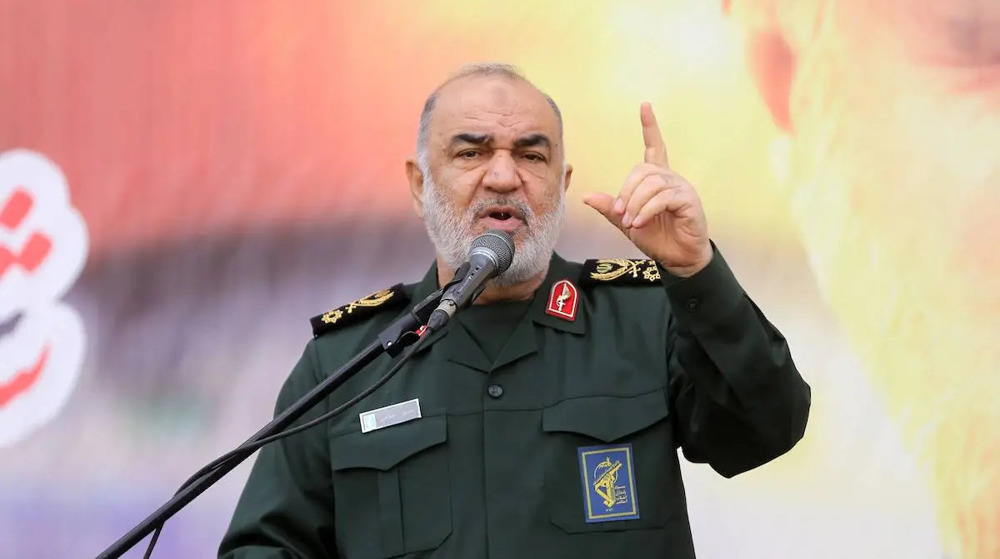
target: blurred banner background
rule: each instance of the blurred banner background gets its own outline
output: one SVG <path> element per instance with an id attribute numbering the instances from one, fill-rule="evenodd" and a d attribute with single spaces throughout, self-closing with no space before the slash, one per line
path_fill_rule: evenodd
<path id="1" fill-rule="evenodd" d="M 643 153 L 637 106 L 653 101 L 676 169 L 700 188 L 714 237 L 747 290 L 788 338 L 802 374 L 813 387 L 813 411 L 805 439 L 782 460 L 728 481 L 702 466 L 685 465 L 694 534 L 700 558 L 997 558 L 1000 546 L 1000 195 L 1000 4 L 968 0 L 706 0 L 511 2 L 279 0 L 0 0 L 0 374 L 0 558 L 92 557 L 165 501 L 189 474 L 242 441 L 270 418 L 277 390 L 310 336 L 307 318 L 386 286 L 420 279 L 434 253 L 412 211 L 403 172 L 425 95 L 463 62 L 494 60 L 514 63 L 561 105 L 574 177 L 560 253 L 571 258 L 637 256 L 625 239 L 579 200 L 590 190 L 614 192 Z M 249 461 L 168 523 L 154 557 L 212 557 L 249 469 Z"/>

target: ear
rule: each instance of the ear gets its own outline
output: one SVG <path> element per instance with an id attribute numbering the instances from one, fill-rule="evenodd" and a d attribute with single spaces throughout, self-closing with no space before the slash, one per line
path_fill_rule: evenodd
<path id="1" fill-rule="evenodd" d="M 563 173 L 564 171 L 564 191 L 568 189 L 570 185 L 573 169 L 572 165 L 565 163 Z"/>
<path id="2" fill-rule="evenodd" d="M 789 110 L 791 89 L 796 69 L 796 55 L 782 34 L 777 29 L 753 29 L 747 34 L 746 47 L 748 69 L 775 124 L 784 131 L 790 133 L 794 132 Z"/>
<path id="3" fill-rule="evenodd" d="M 419 165 L 415 158 L 407 158 L 405 165 L 405 170 L 409 184 L 409 187 L 413 201 L 414 210 L 419 218 L 423 219 L 424 215 L 423 206 L 423 187 L 424 177 Z"/>

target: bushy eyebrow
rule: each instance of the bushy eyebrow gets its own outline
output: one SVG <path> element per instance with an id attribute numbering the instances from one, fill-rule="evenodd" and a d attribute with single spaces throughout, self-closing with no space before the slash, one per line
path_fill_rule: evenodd
<path id="1" fill-rule="evenodd" d="M 486 134 L 460 133 L 453 136 L 450 143 L 453 146 L 459 144 L 467 144 L 479 146 L 484 146 L 493 142 L 493 136 Z M 547 148 L 551 148 L 551 140 L 544 134 L 536 133 L 524 136 L 515 140 L 513 146 L 516 149 L 539 146 Z"/>
<path id="2" fill-rule="evenodd" d="M 547 136 L 543 134 L 538 133 L 532 134 L 517 139 L 514 143 L 514 148 L 522 148 L 539 146 L 549 148 L 551 148 L 551 142 Z"/>
<path id="3" fill-rule="evenodd" d="M 490 135 L 484 134 L 460 133 L 453 136 L 450 143 L 452 146 L 463 143 L 480 146 L 485 145 L 491 142 L 492 138 Z"/>

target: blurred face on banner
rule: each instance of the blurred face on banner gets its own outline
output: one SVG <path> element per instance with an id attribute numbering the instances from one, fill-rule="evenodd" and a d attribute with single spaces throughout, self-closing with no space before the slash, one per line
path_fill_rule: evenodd
<path id="1" fill-rule="evenodd" d="M 995 557 L 1000 550 L 1000 411 L 995 396 L 1000 393 L 1000 248 L 1000 9 L 1000 1 L 980 0 L 732 0 L 728 8 L 745 30 L 750 67 L 764 100 L 783 134 L 772 149 L 775 171 L 785 186 L 824 294 L 846 328 L 895 417 L 902 419 L 905 436 L 929 471 L 938 503 L 943 536 L 964 557 Z"/>
<path id="2" fill-rule="evenodd" d="M 495 281 L 500 286 L 517 284 L 544 273 L 557 240 L 565 212 L 565 193 L 572 169 L 564 164 L 561 125 L 553 107 L 545 95 L 527 82 L 504 75 L 474 75 L 447 82 L 437 93 L 425 137 L 416 159 L 408 161 L 407 168 L 416 211 L 423 219 L 442 265 L 455 270 L 467 259 L 470 245 L 476 236 L 490 229 L 505 230 L 513 236 L 516 249 L 512 266 Z"/>

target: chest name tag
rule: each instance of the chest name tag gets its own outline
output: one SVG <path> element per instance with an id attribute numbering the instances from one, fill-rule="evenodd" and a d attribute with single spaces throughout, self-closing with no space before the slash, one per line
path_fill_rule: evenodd
<path id="1" fill-rule="evenodd" d="M 632 449 L 630 444 L 578 447 L 578 455 L 583 486 L 585 519 L 587 523 L 640 519 L 636 493 Z"/>
<path id="2" fill-rule="evenodd" d="M 361 431 L 365 433 L 417 419 L 421 417 L 421 412 L 418 398 L 408 401 L 399 403 L 373 410 L 364 412 L 360 414 Z"/>

